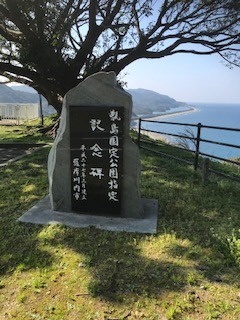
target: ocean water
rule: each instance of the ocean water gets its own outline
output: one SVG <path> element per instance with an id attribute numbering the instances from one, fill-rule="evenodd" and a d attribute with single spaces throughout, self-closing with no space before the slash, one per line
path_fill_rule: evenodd
<path id="1" fill-rule="evenodd" d="M 154 118 L 155 121 L 165 121 L 182 123 L 195 124 L 201 123 L 203 125 L 215 126 L 240 129 L 240 104 L 198 103 L 190 104 L 198 110 L 192 113 L 171 115 L 167 116 Z M 240 132 L 226 131 L 224 130 L 201 128 L 201 138 L 219 142 L 234 144 L 240 146 Z M 240 157 L 240 149 L 212 144 L 210 143 L 200 142 L 200 149 L 201 152 L 224 158 L 233 158 Z M 147 129 L 171 133 L 181 134 L 185 132 L 186 128 L 191 128 L 191 129 L 196 137 L 197 128 L 191 127 L 167 124 L 147 123 L 143 122 L 142 126 Z M 169 141 L 175 143 L 177 138 L 166 136 Z M 193 150 L 193 147 L 190 142 L 190 146 Z"/>

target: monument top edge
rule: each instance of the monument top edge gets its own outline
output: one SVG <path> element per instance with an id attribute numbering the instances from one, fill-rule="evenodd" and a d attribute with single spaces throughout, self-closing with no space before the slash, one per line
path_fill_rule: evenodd
<path id="1" fill-rule="evenodd" d="M 93 80 L 101 81 L 102 82 L 108 85 L 111 85 L 116 86 L 117 82 L 116 81 L 116 73 L 113 71 L 106 72 L 102 71 L 95 73 L 89 76 L 81 82 L 78 85 L 78 86 L 82 84 L 83 82 L 87 82 Z"/>

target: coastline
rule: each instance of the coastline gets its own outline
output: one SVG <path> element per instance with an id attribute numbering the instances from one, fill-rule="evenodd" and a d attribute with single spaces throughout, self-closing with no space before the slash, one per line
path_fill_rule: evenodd
<path id="1" fill-rule="evenodd" d="M 185 112 L 179 112 L 171 115 L 165 114 L 157 116 L 155 114 L 148 118 L 144 122 L 144 117 L 142 118 L 141 133 L 146 140 L 147 135 L 154 140 L 159 140 L 160 144 L 163 140 L 173 145 L 178 143 L 178 138 L 163 133 L 163 132 L 174 133 L 178 134 L 185 130 L 184 126 L 172 126 L 167 123 L 191 123 L 196 125 L 199 122 L 206 126 L 221 127 L 231 129 L 240 129 L 238 120 L 240 115 L 240 105 L 232 104 L 223 104 L 219 107 L 217 103 L 214 104 L 210 103 L 197 103 L 195 104 L 189 104 L 188 108 L 193 107 L 195 108 L 187 111 L 185 108 Z M 235 131 L 231 132 L 230 130 L 225 131 L 216 129 L 214 130 L 206 128 L 201 133 L 203 139 L 219 142 L 225 142 L 223 143 L 239 146 L 240 131 Z M 200 144 L 201 152 L 215 156 L 228 159 L 239 158 L 240 156 L 240 150 L 236 148 L 217 144 L 208 144 L 204 142 Z M 162 133 L 148 132 L 142 129 L 146 128 L 146 130 L 161 131 Z M 138 131 L 138 121 L 135 119 L 135 131 Z M 194 111 L 199 111 L 199 112 L 189 114 Z M 168 111 L 178 111 L 173 109 L 172 109 Z M 194 127 L 195 136 L 197 133 Z M 190 113 L 185 116 L 184 113 Z"/>
<path id="2" fill-rule="evenodd" d="M 175 116 L 180 115 L 184 115 L 189 114 L 195 112 L 199 112 L 200 110 L 195 107 L 193 107 L 191 106 L 189 110 L 175 111 L 164 114 L 161 114 L 153 116 L 152 115 L 149 117 L 140 117 L 143 119 L 156 120 L 156 118 L 163 118 Z"/>
<path id="3" fill-rule="evenodd" d="M 172 112 L 165 114 L 159 114 L 149 116 L 137 117 L 133 118 L 132 121 L 137 121 L 140 119 L 147 119 L 151 121 L 157 121 L 159 117 L 159 121 L 164 118 L 169 117 L 177 116 L 180 115 L 184 115 L 189 114 L 195 112 L 199 112 L 200 110 L 195 107 L 191 106 L 189 110 L 187 110 Z M 155 140 L 160 140 L 170 144 L 170 141 L 163 135 L 159 133 L 151 132 L 149 132 L 143 129 L 141 129 L 141 133 Z M 137 131 L 138 131 L 138 129 L 137 125 L 135 125 L 131 128 L 133 129 Z"/>

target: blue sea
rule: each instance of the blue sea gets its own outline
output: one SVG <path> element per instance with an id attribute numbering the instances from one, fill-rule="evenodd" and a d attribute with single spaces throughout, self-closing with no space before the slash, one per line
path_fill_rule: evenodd
<path id="1" fill-rule="evenodd" d="M 153 118 L 156 121 L 164 121 L 194 124 L 200 123 L 204 125 L 223 127 L 240 129 L 240 104 L 199 103 L 191 103 L 192 106 L 197 109 L 197 111 L 185 114 L 168 115 Z M 219 142 L 234 144 L 240 146 L 240 132 L 225 131 L 217 129 L 213 129 L 201 128 L 201 138 Z M 200 142 L 200 151 L 212 155 L 223 158 L 233 158 L 240 157 L 240 149 L 212 144 L 210 143 Z M 180 134 L 185 132 L 186 128 L 185 126 L 165 124 L 149 123 L 142 122 L 142 126 L 147 129 L 171 133 Z M 165 136 L 171 142 L 176 143 L 176 138 Z M 196 137 L 196 127 L 187 127 L 192 129 Z M 190 148 L 193 148 L 190 142 Z"/>

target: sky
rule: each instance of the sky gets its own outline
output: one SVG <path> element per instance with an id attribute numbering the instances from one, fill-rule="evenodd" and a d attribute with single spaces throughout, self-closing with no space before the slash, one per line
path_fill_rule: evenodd
<path id="1" fill-rule="evenodd" d="M 162 94 L 168 95 L 178 101 L 193 103 L 195 102 L 240 103 L 240 67 L 235 67 L 231 70 L 223 64 L 220 55 L 199 56 L 191 54 L 177 54 L 164 58 L 151 60 L 145 59 L 139 60 L 126 67 L 122 74 L 122 80 L 127 82 L 127 89 L 135 89 L 140 88 L 152 90 Z"/>
<path id="2" fill-rule="evenodd" d="M 230 69 L 223 64 L 219 55 L 199 56 L 191 54 L 178 54 L 171 56 L 158 59 L 142 59 L 134 62 L 123 70 L 121 77 L 122 81 L 127 82 L 127 89 L 135 89 L 140 88 L 152 90 L 161 94 L 167 95 L 175 100 L 190 103 L 204 102 L 215 103 L 236 103 L 240 104 L 240 67 L 234 67 Z"/>
<path id="3" fill-rule="evenodd" d="M 203 56 L 184 53 L 182 54 L 177 54 L 159 59 L 141 59 L 134 62 L 125 68 L 121 73 L 122 81 L 127 83 L 127 89 L 133 89 L 140 88 L 152 90 L 169 96 L 175 100 L 190 103 L 198 102 L 223 103 L 236 103 L 240 104 L 240 67 L 234 67 L 230 69 L 221 62 L 222 58 L 217 54 Z M 155 1 L 154 5 L 153 18 L 157 18 L 159 5 L 159 1 Z M 146 26 L 147 19 L 146 21 L 142 20 L 141 23 Z"/>

